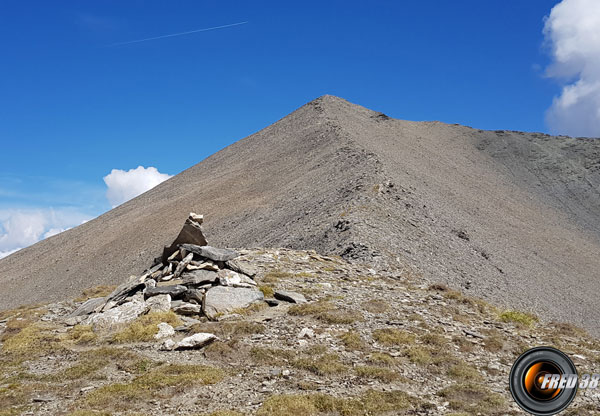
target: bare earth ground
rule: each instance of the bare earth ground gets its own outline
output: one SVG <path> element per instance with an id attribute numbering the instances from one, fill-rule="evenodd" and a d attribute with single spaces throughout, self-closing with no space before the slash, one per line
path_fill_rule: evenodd
<path id="1" fill-rule="evenodd" d="M 572 324 L 540 323 L 537 317 L 521 312 L 499 309 L 478 299 L 464 296 L 442 284 L 427 285 L 415 270 L 390 267 L 384 271 L 372 269 L 370 264 L 350 263 L 338 257 L 321 256 L 312 251 L 255 249 L 242 251 L 241 262 L 249 262 L 261 270 L 255 279 L 267 296 L 276 288 L 303 292 L 309 304 L 253 307 L 219 322 L 188 322 L 178 337 L 197 332 L 212 332 L 221 339 L 199 351 L 159 351 L 159 342 L 152 339 L 160 319 L 171 321 L 180 319 L 168 314 L 155 321 L 141 320 L 109 332 L 93 332 L 89 326 L 66 326 L 62 319 L 86 298 L 111 290 L 103 287 L 88 290 L 82 299 L 21 308 L 0 314 L 0 415 L 198 415 L 231 416 L 243 414 L 272 415 L 381 415 L 497 415 L 522 414 L 511 399 L 507 384 L 509 369 L 518 354 L 533 346 L 553 345 L 570 354 L 581 372 L 599 372 L 600 343 Z M 596 391 L 581 391 L 565 415 L 599 415 L 600 397 Z"/>

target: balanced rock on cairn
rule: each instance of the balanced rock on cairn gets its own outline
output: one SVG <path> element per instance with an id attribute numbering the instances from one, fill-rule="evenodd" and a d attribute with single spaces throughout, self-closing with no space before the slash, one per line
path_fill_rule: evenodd
<path id="1" fill-rule="evenodd" d="M 98 328 L 107 328 L 132 321 L 142 314 L 153 312 L 165 312 L 171 310 L 180 315 L 195 316 L 204 316 L 213 321 L 238 309 L 245 308 L 256 302 L 262 302 L 265 298 L 253 279 L 256 274 L 256 270 L 238 259 L 239 255 L 236 251 L 208 246 L 202 231 L 203 216 L 191 213 L 173 244 L 164 248 L 161 256 L 155 259 L 154 264 L 139 277 L 133 275 L 106 297 L 90 299 L 68 316 L 67 323 L 72 324 L 83 323 Z"/>

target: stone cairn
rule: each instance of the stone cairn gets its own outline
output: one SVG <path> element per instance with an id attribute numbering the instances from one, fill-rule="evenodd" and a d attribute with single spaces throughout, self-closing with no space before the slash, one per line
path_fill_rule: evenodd
<path id="1" fill-rule="evenodd" d="M 276 293 L 276 299 L 266 299 L 253 279 L 258 271 L 251 265 L 237 260 L 240 254 L 234 250 L 217 248 L 209 246 L 202 232 L 203 215 L 190 213 L 180 233 L 170 246 L 164 247 L 162 255 L 154 260 L 153 265 L 139 277 L 133 275 L 106 297 L 94 298 L 86 301 L 67 317 L 66 323 L 70 325 L 82 324 L 93 326 L 94 330 L 109 329 L 132 321 L 141 315 L 154 312 L 167 312 L 171 310 L 191 322 L 203 316 L 211 320 L 216 320 L 248 307 L 254 303 L 266 301 L 270 306 L 276 306 L 279 300 L 295 303 L 307 302 L 301 294 L 283 291 Z M 177 343 L 168 338 L 162 345 L 162 349 L 178 349 L 199 348 L 217 339 L 213 334 L 199 333 L 183 339 Z M 167 338 L 175 334 L 175 329 L 165 323 L 160 323 L 156 339 Z"/>

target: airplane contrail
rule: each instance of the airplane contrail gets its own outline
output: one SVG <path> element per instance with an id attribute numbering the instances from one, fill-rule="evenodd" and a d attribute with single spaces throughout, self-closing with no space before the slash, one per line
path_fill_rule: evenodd
<path id="1" fill-rule="evenodd" d="M 208 31 L 236 26 L 241 25 L 248 23 L 249 22 L 245 21 L 231 24 L 206 28 L 189 31 L 171 34 L 154 37 L 136 40 L 116 43 L 107 45 L 109 47 L 118 46 L 148 41 L 166 38 L 185 35 L 200 32 Z"/>

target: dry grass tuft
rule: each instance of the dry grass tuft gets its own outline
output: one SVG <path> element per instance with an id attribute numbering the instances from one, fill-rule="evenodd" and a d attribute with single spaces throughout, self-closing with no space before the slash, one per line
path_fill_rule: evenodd
<path id="1" fill-rule="evenodd" d="M 376 314 L 382 314 L 388 311 L 390 308 L 389 304 L 383 300 L 375 298 L 362 303 L 361 306 L 366 311 Z"/>
<path id="2" fill-rule="evenodd" d="M 463 384 L 456 384 L 442 390 L 437 394 L 449 401 L 449 405 L 452 410 L 465 411 L 471 414 L 498 415 L 503 414 L 507 411 L 504 398 L 499 394 L 490 391 L 490 387 L 472 383 L 467 383 Z"/>
<path id="3" fill-rule="evenodd" d="M 395 372 L 389 369 L 375 366 L 359 366 L 355 368 L 356 373 L 360 378 L 369 379 L 375 379 L 385 383 L 389 383 L 397 379 L 398 379 L 399 375 Z"/>
<path id="4" fill-rule="evenodd" d="M 64 337 L 67 341 L 71 341 L 75 344 L 81 345 L 84 344 L 90 344 L 94 343 L 97 339 L 97 334 L 93 331 L 92 326 L 86 325 L 75 325 Z"/>
<path id="5" fill-rule="evenodd" d="M 363 319 L 359 312 L 342 309 L 327 301 L 319 301 L 315 302 L 291 306 L 288 312 L 292 315 L 299 316 L 311 316 L 319 320 L 329 324 L 349 324 Z"/>
<path id="6" fill-rule="evenodd" d="M 291 364 L 296 368 L 306 370 L 320 376 L 343 373 L 348 369 L 340 360 L 339 356 L 333 352 L 328 354 L 318 355 L 313 355 L 309 357 L 297 359 Z"/>
<path id="7" fill-rule="evenodd" d="M 340 339 L 347 350 L 352 350 L 359 351 L 363 350 L 367 347 L 359 334 L 354 331 L 348 331 L 339 336 Z"/>
<path id="8" fill-rule="evenodd" d="M 113 292 L 116 286 L 101 285 L 91 288 L 85 289 L 78 298 L 74 299 L 77 302 L 82 302 L 88 300 L 92 298 L 103 297 L 107 296 Z"/>
<path id="9" fill-rule="evenodd" d="M 324 414 L 337 414 L 345 416 L 356 416 L 380 414 L 397 414 L 410 408 L 415 401 L 403 391 L 396 391 L 382 392 L 369 390 L 358 396 L 350 398 L 338 398 L 324 394 L 292 395 L 275 395 L 268 398 L 257 412 L 258 416 L 292 415 L 305 416 Z"/>
<path id="10" fill-rule="evenodd" d="M 166 312 L 155 312 L 140 316 L 123 330 L 117 333 L 113 337 L 113 341 L 118 343 L 137 342 L 144 342 L 153 341 L 154 337 L 158 331 L 158 324 L 164 322 L 169 324 L 174 327 L 182 325 L 182 322 L 178 316 L 172 311 Z"/>
<path id="11" fill-rule="evenodd" d="M 512 310 L 507 310 L 499 314 L 499 319 L 504 322 L 517 324 L 517 326 L 530 328 L 540 320 L 537 317 L 531 314 L 523 312 Z"/>
<path id="12" fill-rule="evenodd" d="M 138 408 L 139 403 L 154 398 L 158 394 L 170 394 L 163 390 L 169 390 L 173 395 L 177 392 L 199 385 L 215 384 L 225 378 L 225 373 L 221 369 L 199 365 L 189 365 L 167 364 L 158 367 L 134 379 L 128 383 L 119 383 L 107 385 L 89 393 L 85 396 L 82 403 L 86 408 L 98 410 L 111 410 L 122 411 Z"/>
<path id="13" fill-rule="evenodd" d="M 385 328 L 383 329 L 378 329 L 373 331 L 372 335 L 375 340 L 380 343 L 384 345 L 391 346 L 410 345 L 415 343 L 415 335 L 409 332 L 392 328 Z"/>

